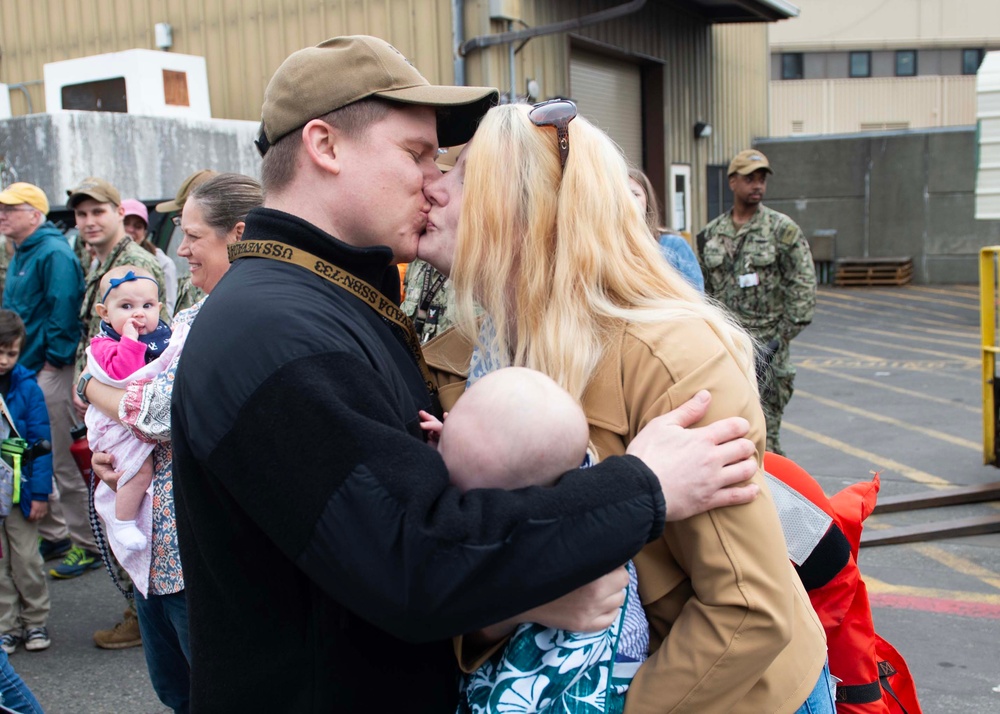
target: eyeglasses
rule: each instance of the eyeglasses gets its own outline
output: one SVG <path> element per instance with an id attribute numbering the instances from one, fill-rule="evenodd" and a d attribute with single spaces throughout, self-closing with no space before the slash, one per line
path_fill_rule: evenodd
<path id="1" fill-rule="evenodd" d="M 0 205 L 0 213 L 6 214 L 21 211 L 30 211 L 37 210 L 32 207 L 24 205 Z"/>
<path id="2" fill-rule="evenodd" d="M 568 155 L 569 149 L 568 124 L 578 115 L 576 104 L 570 100 L 564 99 L 553 99 L 533 105 L 527 116 L 536 127 L 554 127 L 557 132 L 558 144 L 560 152 L 561 165 L 564 169 Z"/>

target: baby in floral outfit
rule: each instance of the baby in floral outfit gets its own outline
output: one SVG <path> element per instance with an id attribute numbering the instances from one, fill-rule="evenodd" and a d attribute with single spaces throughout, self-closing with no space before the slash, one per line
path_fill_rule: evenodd
<path id="1" fill-rule="evenodd" d="M 519 488 L 551 485 L 568 470 L 593 465 L 595 458 L 589 447 L 589 425 L 580 404 L 554 381 L 540 372 L 523 368 L 506 368 L 490 371 L 470 385 L 443 423 L 424 411 L 421 424 L 446 463 L 452 483 L 463 491 L 479 488 Z M 634 567 L 628 563 L 630 582 L 624 606 L 612 627 L 598 633 L 572 633 L 526 622 L 518 627 L 507 644 L 476 671 L 463 677 L 459 714 L 492 714 L 503 711 L 621 713 L 628 684 L 648 654 L 649 627 L 638 598 Z"/>

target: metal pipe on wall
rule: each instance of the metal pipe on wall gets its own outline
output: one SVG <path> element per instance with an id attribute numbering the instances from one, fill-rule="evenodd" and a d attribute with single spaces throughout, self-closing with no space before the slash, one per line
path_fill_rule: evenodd
<path id="1" fill-rule="evenodd" d="M 466 84 L 465 75 L 465 58 L 460 49 L 464 41 L 464 0 L 452 0 L 452 35 L 454 84 L 458 86 L 463 86 Z"/>

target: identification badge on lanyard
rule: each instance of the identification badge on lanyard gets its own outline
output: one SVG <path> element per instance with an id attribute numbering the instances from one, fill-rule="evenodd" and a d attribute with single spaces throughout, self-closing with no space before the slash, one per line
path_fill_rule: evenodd
<path id="1" fill-rule="evenodd" d="M 757 286 L 761 283 L 757 272 L 742 274 L 738 278 L 738 284 L 740 288 L 745 288 Z"/>

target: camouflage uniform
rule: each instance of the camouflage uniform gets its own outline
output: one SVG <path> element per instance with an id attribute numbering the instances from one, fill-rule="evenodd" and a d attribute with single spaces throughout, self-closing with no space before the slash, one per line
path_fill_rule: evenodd
<path id="1" fill-rule="evenodd" d="M 405 282 L 405 298 L 400 308 L 411 318 L 421 342 L 426 342 L 438 334 L 443 332 L 451 326 L 455 295 L 452 283 L 426 262 L 414 259 L 407 270 Z M 431 295 L 422 315 L 420 313 L 421 301 L 426 300 L 425 290 Z"/>
<path id="2" fill-rule="evenodd" d="M 101 301 L 102 296 L 99 292 L 101 279 L 110 269 L 125 265 L 132 265 L 143 269 L 151 274 L 159 284 L 158 297 L 161 304 L 160 317 L 169 324 L 170 318 L 166 311 L 166 303 L 163 272 L 154 255 L 134 243 L 130 237 L 125 236 L 113 249 L 107 259 L 88 274 L 86 281 L 86 288 L 80 314 L 81 321 L 85 327 L 86 333 L 77 350 L 74 385 L 86 367 L 87 360 L 85 351 L 91 339 L 99 333 L 101 320 L 93 306 Z"/>
<path id="3" fill-rule="evenodd" d="M 182 277 L 178 282 L 178 288 L 177 299 L 175 304 L 174 315 L 194 305 L 206 296 L 203 290 L 195 286 L 191 283 L 190 276 Z"/>
<path id="4" fill-rule="evenodd" d="M 778 346 L 770 365 L 770 379 L 759 377 L 761 396 L 767 423 L 767 450 L 781 454 L 779 431 L 783 411 L 792 394 L 795 371 L 789 356 L 789 343 L 813 318 L 816 294 L 816 276 L 810 249 L 800 228 L 788 217 L 761 204 L 752 219 L 737 230 L 730 212 L 717 217 L 698 235 L 697 244 L 707 293 L 728 307 L 743 326 L 764 345 L 777 338 Z"/>

